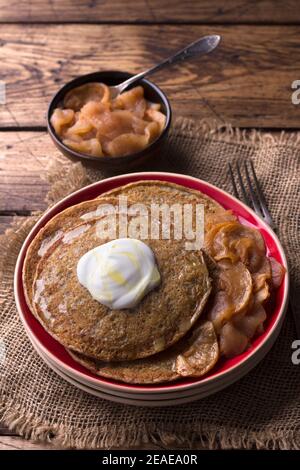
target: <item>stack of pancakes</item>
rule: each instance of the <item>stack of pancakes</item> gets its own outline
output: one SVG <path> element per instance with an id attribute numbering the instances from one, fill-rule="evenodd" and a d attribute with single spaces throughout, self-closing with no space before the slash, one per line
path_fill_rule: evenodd
<path id="1" fill-rule="evenodd" d="M 130 309 L 112 310 L 95 300 L 78 281 L 76 270 L 79 259 L 88 251 L 109 241 L 106 237 L 100 237 L 97 225 L 103 217 L 102 206 L 109 204 L 117 207 L 120 195 L 128 197 L 128 205 L 139 203 L 149 206 L 153 203 L 204 205 L 206 220 L 218 220 L 219 215 L 226 212 L 215 201 L 200 193 L 174 184 L 155 181 L 142 181 L 115 189 L 94 200 L 86 201 L 66 209 L 48 222 L 35 238 L 29 247 L 24 265 L 23 278 L 27 303 L 33 313 L 46 330 L 65 347 L 74 359 L 99 375 L 131 383 L 154 383 L 169 381 L 188 376 L 198 377 L 208 372 L 216 363 L 219 357 L 219 346 L 213 322 L 203 313 L 213 286 L 209 270 L 209 265 L 201 250 L 185 250 L 185 238 L 180 240 L 159 238 L 143 240 L 153 251 L 161 277 L 161 284 L 146 295 L 136 307 Z"/>

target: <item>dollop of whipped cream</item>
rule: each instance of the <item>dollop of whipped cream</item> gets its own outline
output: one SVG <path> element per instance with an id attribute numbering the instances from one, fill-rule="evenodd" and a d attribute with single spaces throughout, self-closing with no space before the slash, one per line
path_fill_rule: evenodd
<path id="1" fill-rule="evenodd" d="M 93 298 L 111 309 L 125 309 L 135 307 L 149 291 L 156 287 L 160 282 L 160 274 L 158 270 L 153 252 L 150 247 L 140 240 L 127 238 L 122 238 L 108 242 L 89 251 L 82 256 L 79 261 L 77 267 L 77 276 L 79 281 L 90 293 Z"/>

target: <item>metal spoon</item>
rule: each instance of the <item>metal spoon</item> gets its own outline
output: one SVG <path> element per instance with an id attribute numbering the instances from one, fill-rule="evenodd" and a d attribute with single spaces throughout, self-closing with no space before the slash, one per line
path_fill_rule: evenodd
<path id="1" fill-rule="evenodd" d="M 125 81 L 115 86 L 110 86 L 111 98 L 114 99 L 121 93 L 130 85 L 143 78 L 152 74 L 165 67 L 186 59 L 191 58 L 195 56 L 202 55 L 209 53 L 215 49 L 221 40 L 221 36 L 217 35 L 209 35 L 201 38 L 182 49 L 160 63 L 145 71 L 131 77 Z"/>

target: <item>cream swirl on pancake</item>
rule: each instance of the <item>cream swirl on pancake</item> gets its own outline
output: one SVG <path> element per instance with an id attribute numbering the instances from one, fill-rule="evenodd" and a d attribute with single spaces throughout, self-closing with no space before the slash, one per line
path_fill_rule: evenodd
<path id="1" fill-rule="evenodd" d="M 136 239 L 122 238 L 108 242 L 89 251 L 82 256 L 77 265 L 77 276 L 80 283 L 87 288 L 94 299 L 111 309 L 127 309 L 135 307 L 149 291 L 156 287 L 160 282 L 160 274 L 157 268 L 155 258 L 152 249 L 141 241 Z"/>

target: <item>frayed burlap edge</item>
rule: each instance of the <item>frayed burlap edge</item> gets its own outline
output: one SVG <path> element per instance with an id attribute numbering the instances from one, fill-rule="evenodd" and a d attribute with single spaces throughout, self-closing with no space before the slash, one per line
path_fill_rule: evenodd
<path id="1" fill-rule="evenodd" d="M 162 431 L 159 426 L 155 423 L 145 425 L 141 423 L 138 428 L 135 423 L 115 426 L 103 426 L 100 431 L 98 427 L 91 427 L 84 430 L 62 425 L 54 426 L 39 420 L 11 401 L 0 409 L 1 421 L 11 429 L 23 437 L 38 442 L 50 443 L 63 448 L 90 449 L 127 448 L 151 444 L 165 448 L 214 449 L 240 449 L 244 448 L 261 450 L 262 449 L 277 450 L 300 449 L 300 432 L 295 430 L 279 435 L 270 429 L 267 433 L 247 432 L 242 433 L 233 428 L 229 430 L 227 425 L 225 434 L 222 428 L 212 425 L 210 429 L 203 430 L 201 422 L 188 431 L 185 425 L 169 425 Z"/>
<path id="2" fill-rule="evenodd" d="M 178 118 L 175 123 L 174 128 L 192 138 L 198 138 L 197 132 L 204 138 L 213 139 L 222 142 L 240 144 L 252 146 L 261 143 L 275 145 L 281 145 L 294 147 L 298 148 L 300 144 L 300 132 L 279 131 L 275 133 L 264 132 L 256 129 L 242 129 L 233 127 L 230 123 L 221 123 L 217 120 L 207 119 L 203 119 L 197 122 L 187 118 Z"/>
<path id="3" fill-rule="evenodd" d="M 29 413 L 13 400 L 7 401 L 5 396 L 1 396 L 0 409 L 0 422 L 24 438 L 36 441 L 49 443 L 66 448 L 90 449 L 135 447 L 150 444 L 167 448 L 177 447 L 181 448 L 232 449 L 246 448 L 261 449 L 300 449 L 300 430 L 292 430 L 288 433 L 275 433 L 270 429 L 258 433 L 233 429 L 229 431 L 227 426 L 224 430 L 219 426 L 212 425 L 204 430 L 201 423 L 193 425 L 188 432 L 185 425 L 169 425 L 162 431 L 156 423 L 146 424 L 126 424 L 113 427 L 112 426 L 77 429 L 71 426 L 59 425 L 54 426 L 49 423 L 40 421 L 37 417 Z M 204 138 L 247 145 L 265 144 L 290 146 L 299 148 L 300 142 L 300 133 L 287 133 L 283 131 L 277 135 L 268 134 L 255 130 L 241 130 L 233 127 L 229 124 L 221 124 L 216 121 L 203 120 L 198 123 L 181 117 L 174 123 L 174 132 L 180 132 L 194 138 L 198 132 Z M 58 157 L 49 168 L 47 176 L 50 186 L 46 200 L 50 206 L 66 195 L 90 183 L 90 179 L 85 168 L 79 163 L 71 163 L 62 157 Z M 17 233 L 22 231 L 23 239 L 39 217 L 39 212 L 24 220 L 14 220 L 11 226 L 0 238 L 1 247 L 8 246 Z M 17 255 L 12 249 L 9 257 L 6 250 L 1 250 L 0 257 L 0 283 L 12 273 Z M 6 265 L 5 276 L 1 266 Z"/>

